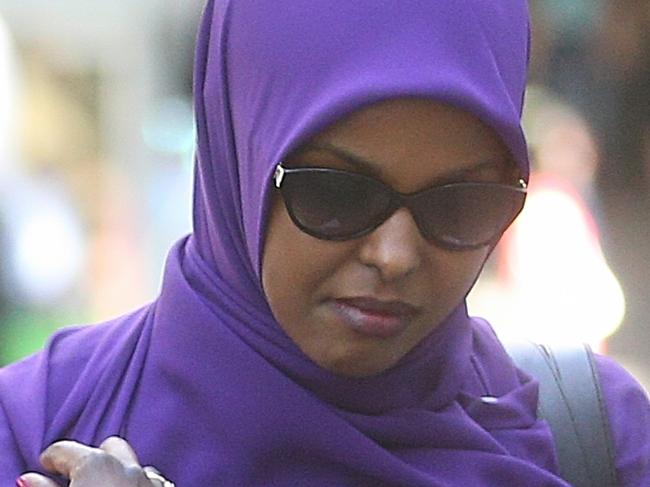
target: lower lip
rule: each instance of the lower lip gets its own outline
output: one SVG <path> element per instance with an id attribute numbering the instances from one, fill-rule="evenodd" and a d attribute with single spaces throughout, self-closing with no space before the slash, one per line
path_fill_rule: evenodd
<path id="1" fill-rule="evenodd" d="M 408 325 L 410 321 L 410 317 L 403 315 L 398 315 L 385 313 L 373 312 L 361 309 L 341 301 L 332 301 L 331 304 L 334 310 L 346 326 L 363 335 L 371 337 L 384 338 L 389 338 L 399 335 Z"/>

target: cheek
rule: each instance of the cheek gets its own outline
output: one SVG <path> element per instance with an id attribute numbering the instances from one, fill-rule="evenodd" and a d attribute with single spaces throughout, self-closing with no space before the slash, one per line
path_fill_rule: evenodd
<path id="1" fill-rule="evenodd" d="M 270 212 L 262 264 L 262 285 L 270 306 L 276 318 L 283 326 L 289 322 L 306 319 L 310 308 L 316 305 L 319 299 L 319 292 L 345 260 L 347 254 L 345 245 L 316 239 L 299 230 L 290 219 L 282 201 L 278 199 L 273 204 Z"/>
<path id="2" fill-rule="evenodd" d="M 478 278 L 490 253 L 490 249 L 485 248 L 470 252 L 465 261 L 459 266 L 463 269 L 458 271 L 460 275 L 464 276 L 463 284 L 464 290 L 464 294 L 467 294 L 471 289 Z"/>
<path id="3" fill-rule="evenodd" d="M 288 216 L 280 199 L 275 199 L 270 209 L 262 260 L 262 283 L 264 291 L 270 304 L 285 299 L 290 288 L 295 285 L 294 281 L 301 278 L 303 266 L 301 253 L 294 250 L 290 244 L 291 235 L 293 231 L 290 227 L 291 221 L 287 222 Z"/>
<path id="4" fill-rule="evenodd" d="M 462 252 L 444 252 L 444 254 L 437 256 L 434 266 L 436 270 L 433 275 L 442 280 L 435 284 L 439 291 L 443 290 L 448 300 L 457 301 L 461 299 L 470 291 L 477 279 L 490 252 L 488 248 L 483 248 L 472 251 Z"/>

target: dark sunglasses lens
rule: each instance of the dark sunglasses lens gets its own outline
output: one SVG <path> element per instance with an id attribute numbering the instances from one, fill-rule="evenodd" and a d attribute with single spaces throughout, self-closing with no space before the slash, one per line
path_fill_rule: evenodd
<path id="1" fill-rule="evenodd" d="M 308 233 L 319 238 L 341 240 L 357 236 L 372 228 L 390 205 L 390 196 L 380 185 L 365 177 L 352 174 L 313 170 L 305 170 L 288 174 L 284 179 L 281 190 L 289 212 L 294 222 L 302 229 Z"/>
<path id="2" fill-rule="evenodd" d="M 498 185 L 478 183 L 467 183 L 443 186 L 422 194 L 414 201 L 412 207 L 421 230 L 425 237 L 451 249 L 462 249 L 477 248 L 492 242 L 501 235 L 519 212 L 525 199 L 524 193 L 514 188 Z"/>

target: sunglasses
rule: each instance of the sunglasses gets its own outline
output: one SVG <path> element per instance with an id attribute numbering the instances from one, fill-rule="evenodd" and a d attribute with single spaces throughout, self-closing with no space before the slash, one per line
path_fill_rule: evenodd
<path id="1" fill-rule="evenodd" d="M 347 171 L 316 167 L 286 168 L 280 163 L 276 167 L 273 179 L 282 196 L 291 219 L 299 229 L 318 239 L 338 241 L 354 239 L 368 234 L 385 222 L 397 209 L 404 207 L 409 209 L 422 236 L 427 240 L 449 250 L 470 250 L 494 244 L 522 209 L 526 195 L 526 183 L 520 179 L 518 186 L 497 183 L 475 182 L 463 182 L 435 185 L 411 194 L 400 193 L 375 178 Z"/>

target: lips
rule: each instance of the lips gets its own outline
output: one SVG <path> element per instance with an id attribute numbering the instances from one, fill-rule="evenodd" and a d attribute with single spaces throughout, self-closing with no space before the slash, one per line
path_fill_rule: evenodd
<path id="1" fill-rule="evenodd" d="M 344 325 L 363 335 L 381 338 L 389 338 L 397 335 L 404 331 L 419 312 L 419 308 L 404 302 L 395 300 L 387 301 L 369 297 L 356 297 L 352 298 L 340 298 L 331 301 L 332 307 Z"/>

